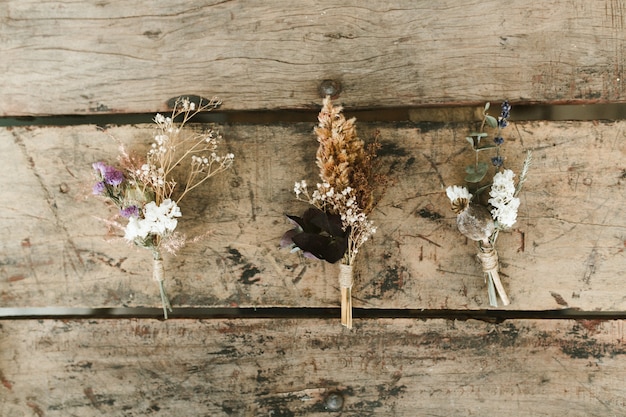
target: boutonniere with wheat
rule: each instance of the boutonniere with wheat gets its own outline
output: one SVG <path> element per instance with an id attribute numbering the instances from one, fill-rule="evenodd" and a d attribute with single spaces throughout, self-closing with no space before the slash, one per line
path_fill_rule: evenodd
<path id="1" fill-rule="evenodd" d="M 496 242 L 499 232 L 508 230 L 517 222 L 517 214 L 520 203 L 519 194 L 527 176 L 531 161 L 532 152 L 528 150 L 516 184 L 514 171 L 505 167 L 505 159 L 501 154 L 501 145 L 505 142 L 501 131 L 508 126 L 511 107 L 506 100 L 501 106 L 501 113 L 497 118 L 488 114 L 489 102 L 485 106 L 480 131 L 471 134 L 466 138 L 475 153 L 475 162 L 467 166 L 465 180 L 472 189 L 472 194 L 466 186 L 451 186 L 445 189 L 453 210 L 457 216 L 456 221 L 458 229 L 464 236 L 479 243 L 477 256 L 481 263 L 486 279 L 490 306 L 498 306 L 496 292 L 504 306 L 511 303 L 499 276 L 499 261 L 496 249 Z M 479 160 L 479 153 L 495 150 L 496 155 L 491 158 L 491 165 L 495 167 L 495 172 L 492 180 L 489 184 L 481 185 L 489 170 L 489 164 Z M 492 143 L 481 145 L 481 141 L 490 135 L 484 131 L 487 126 L 495 130 Z M 480 194 L 489 189 L 488 207 L 480 203 Z"/>
<path id="2" fill-rule="evenodd" d="M 158 283 L 164 315 L 167 320 L 171 306 L 164 287 L 163 250 L 175 255 L 187 241 L 186 236 L 175 231 L 182 215 L 180 203 L 191 191 L 215 175 L 229 168 L 235 156 L 231 153 L 218 155 L 218 146 L 221 136 L 213 129 L 198 134 L 186 126 L 190 119 L 199 112 L 213 110 L 221 104 L 217 99 L 195 103 L 186 98 L 177 99 L 169 118 L 158 113 L 154 119 L 156 130 L 146 156 L 130 154 L 121 143 L 117 167 L 103 162 L 95 162 L 93 167 L 97 181 L 93 188 L 93 194 L 102 196 L 119 210 L 114 219 L 105 221 L 111 226 L 124 232 L 124 238 L 127 242 L 151 251 L 153 260 L 153 279 Z"/>
<path id="3" fill-rule="evenodd" d="M 333 106 L 330 98 L 326 97 L 318 117 L 318 126 L 314 129 L 319 145 L 316 155 L 316 164 L 319 169 L 320 182 L 316 184 L 316 189 L 310 194 L 305 180 L 295 182 L 294 191 L 298 200 L 307 202 L 311 205 L 301 216 L 287 215 L 294 227 L 283 235 L 280 247 L 288 247 L 295 251 L 301 251 L 305 257 L 323 260 L 330 263 L 340 262 L 339 277 L 339 284 L 341 291 L 341 323 L 348 328 L 352 328 L 352 305 L 353 265 L 360 248 L 376 231 L 374 224 L 368 217 L 383 193 L 387 182 L 387 177 L 378 173 L 376 154 L 380 146 L 376 140 L 367 147 L 357 136 L 354 118 L 346 120 L 342 112 L 342 107 Z"/>

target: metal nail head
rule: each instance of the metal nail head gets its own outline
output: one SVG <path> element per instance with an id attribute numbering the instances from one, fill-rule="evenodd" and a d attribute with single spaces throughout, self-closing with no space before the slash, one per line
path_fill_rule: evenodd
<path id="1" fill-rule="evenodd" d="M 341 90 L 341 83 L 337 81 L 328 79 L 322 81 L 319 87 L 319 92 L 321 97 L 331 96 L 331 98 L 336 98 L 340 94 Z"/>

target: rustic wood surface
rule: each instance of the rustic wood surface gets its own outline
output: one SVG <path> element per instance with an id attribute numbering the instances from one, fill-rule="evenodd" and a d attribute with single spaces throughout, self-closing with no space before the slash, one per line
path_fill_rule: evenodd
<path id="1" fill-rule="evenodd" d="M 389 320 L 355 321 L 355 331 L 348 331 L 331 321 L 311 320 L 288 321 L 258 320 L 172 321 L 136 320 L 40 321 L 0 321 L 0 414 L 7 416 L 169 416 L 173 415 L 208 416 L 434 416 L 489 416 L 493 415 L 606 417 L 623 415 L 626 404 L 623 382 L 626 375 L 625 322 L 509 321 L 499 325 L 476 322 Z M 332 393 L 344 399 L 340 412 L 331 412 L 338 402 L 327 402 Z"/>
<path id="2" fill-rule="evenodd" d="M 229 109 L 313 108 L 318 105 L 320 83 L 328 79 L 341 83 L 341 99 L 349 107 L 379 107 L 491 101 L 505 98 L 524 102 L 619 101 L 626 99 L 624 0 L 555 0 L 538 2 L 485 0 L 439 2 L 402 0 L 368 3 L 357 1 L 271 1 L 257 2 L 204 0 L 191 2 L 179 0 L 152 2 L 55 0 L 42 3 L 37 0 L 7 0 L 0 2 L 0 72 L 2 79 L 0 115 L 25 115 L 148 112 L 166 109 L 168 99 L 184 94 L 228 97 Z"/>
<path id="3" fill-rule="evenodd" d="M 104 221 L 115 214 L 102 200 L 90 195 L 93 181 L 90 164 L 101 159 L 113 163 L 118 153 L 114 136 L 136 151 L 145 152 L 152 137 L 150 125 L 98 129 L 94 126 L 21 128 L 0 129 L 1 154 L 0 183 L 5 195 L 0 206 L 0 300 L 4 307 L 88 307 L 159 306 L 158 288 L 151 278 L 151 257 L 148 251 L 126 245 L 117 230 L 110 230 Z M 509 309 L 538 310 L 569 307 L 592 311 L 626 311 L 623 292 L 626 263 L 626 226 L 624 212 L 626 177 L 626 123 L 558 122 L 517 123 L 505 130 L 507 166 L 519 172 L 526 149 L 534 150 L 534 163 L 523 191 L 519 219 L 511 233 L 502 233 L 498 240 L 502 278 L 512 300 Z M 317 145 L 310 122 L 290 125 L 221 125 L 226 148 L 237 156 L 232 170 L 215 178 L 183 202 L 180 230 L 191 237 L 210 231 L 210 237 L 184 247 L 176 257 L 166 256 L 166 288 L 175 307 L 248 306 L 326 307 L 339 305 L 337 266 L 306 259 L 278 248 L 280 236 L 290 228 L 283 213 L 299 214 L 307 205 L 295 201 L 292 189 L 295 180 L 317 181 L 314 156 Z M 355 267 L 354 307 L 374 308 L 481 309 L 490 307 L 474 244 L 459 235 L 444 189 L 446 185 L 463 184 L 464 166 L 474 158 L 465 140 L 472 124 L 357 124 L 361 137 L 368 142 L 379 131 L 382 165 L 395 180 L 371 217 L 380 226 L 372 241 L 365 244 Z"/>

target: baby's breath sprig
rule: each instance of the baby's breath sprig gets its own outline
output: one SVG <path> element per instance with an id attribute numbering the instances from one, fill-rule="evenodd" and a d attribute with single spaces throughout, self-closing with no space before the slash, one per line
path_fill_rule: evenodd
<path id="1" fill-rule="evenodd" d="M 312 207 L 306 210 L 302 217 L 288 216 L 296 228 L 286 232 L 281 241 L 281 246 L 290 248 L 295 251 L 302 251 L 306 257 L 321 259 L 333 263 L 341 260 L 339 280 L 341 291 L 341 309 L 342 325 L 352 328 L 351 288 L 353 284 L 352 267 L 360 248 L 376 231 L 376 227 L 368 217 L 386 187 L 387 177 L 378 173 L 376 155 L 378 148 L 377 142 L 367 147 L 356 135 L 355 118 L 346 120 L 340 106 L 333 106 L 330 98 L 326 97 L 318 117 L 318 125 L 315 129 L 319 145 L 316 155 L 316 163 L 320 171 L 319 175 L 321 182 L 317 183 L 314 191 L 310 195 L 305 181 L 295 182 L 294 189 L 297 199 L 309 203 Z"/>
<path id="2" fill-rule="evenodd" d="M 490 188 L 488 201 L 490 209 L 481 205 L 478 201 L 472 201 L 472 195 L 466 187 L 452 186 L 448 187 L 446 191 L 451 203 L 453 211 L 457 214 L 457 227 L 462 234 L 471 240 L 478 241 L 479 250 L 477 256 L 481 262 L 486 278 L 490 306 L 497 306 L 496 291 L 505 306 L 510 302 L 499 276 L 499 262 L 495 244 L 500 231 L 509 229 L 516 223 L 518 210 L 520 203 L 519 195 L 522 185 L 526 180 L 531 161 L 532 153 L 528 151 L 516 186 L 514 179 L 515 175 L 512 170 L 504 168 L 504 159 L 500 154 L 500 148 L 504 141 L 501 131 L 508 126 L 511 107 L 508 101 L 503 101 L 500 114 L 497 118 L 486 113 L 491 106 L 487 102 L 484 108 L 480 132 L 470 134 L 467 139 L 475 153 L 475 163 L 466 167 L 466 175 L 465 180 L 469 183 L 480 183 L 486 175 L 488 170 L 488 164 L 484 162 L 479 162 L 478 153 L 495 148 L 497 155 L 491 158 L 492 165 L 497 168 L 491 184 L 477 189 L 476 194 L 486 188 Z M 496 130 L 493 140 L 494 144 L 481 146 L 480 141 L 489 135 L 484 131 L 485 124 Z"/>
<path id="3" fill-rule="evenodd" d="M 154 121 L 156 127 L 152 142 L 145 158 L 128 153 L 121 145 L 119 159 L 122 170 L 97 161 L 93 166 L 98 181 L 93 188 L 94 194 L 104 196 L 118 208 L 120 216 L 128 219 L 126 225 L 118 224 L 125 233 L 124 238 L 129 242 L 152 251 L 154 264 L 153 277 L 159 285 L 165 319 L 171 306 L 164 289 L 162 248 L 174 254 L 185 244 L 185 237 L 174 231 L 182 214 L 179 205 L 181 200 L 191 191 L 218 173 L 226 170 L 232 165 L 234 157 L 232 153 L 218 155 L 218 145 L 222 138 L 215 130 L 198 133 L 186 128 L 188 121 L 199 112 L 213 110 L 222 103 L 216 99 L 195 103 L 186 98 L 178 98 L 170 116 L 156 114 Z M 173 171 L 186 168 L 187 172 L 180 193 Z"/>

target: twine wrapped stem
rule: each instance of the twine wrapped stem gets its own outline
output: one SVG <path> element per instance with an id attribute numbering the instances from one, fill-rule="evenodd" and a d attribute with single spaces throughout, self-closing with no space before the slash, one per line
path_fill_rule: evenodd
<path id="1" fill-rule="evenodd" d="M 352 265 L 340 264 L 339 278 L 339 282 L 341 290 L 341 323 L 350 330 L 352 327 L 352 309 L 351 290 L 353 283 L 353 272 Z"/>
<path id="2" fill-rule="evenodd" d="M 495 286 L 497 292 L 501 299 L 504 306 L 509 305 L 510 301 L 499 277 L 499 261 L 497 252 L 493 245 L 488 241 L 483 241 L 478 252 L 477 256 L 481 261 L 483 272 L 486 273 L 489 281 L 488 283 L 491 293 L 491 285 Z M 494 297 L 490 297 L 490 304 L 495 307 L 497 306 L 497 302 Z"/>
<path id="3" fill-rule="evenodd" d="M 159 286 L 162 303 L 163 310 L 165 319 L 168 319 L 168 309 L 171 313 L 172 310 L 171 305 L 167 296 L 165 292 L 164 285 L 164 269 L 163 260 L 160 251 L 156 250 L 153 253 L 153 279 L 157 282 Z"/>

